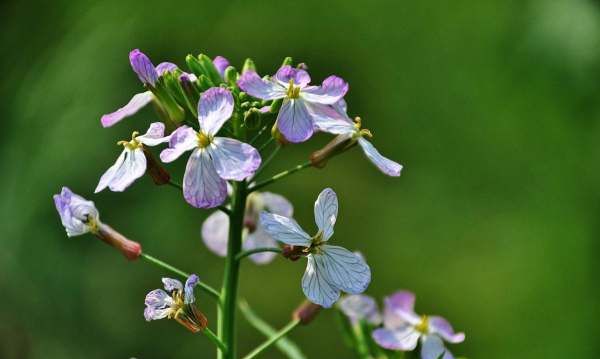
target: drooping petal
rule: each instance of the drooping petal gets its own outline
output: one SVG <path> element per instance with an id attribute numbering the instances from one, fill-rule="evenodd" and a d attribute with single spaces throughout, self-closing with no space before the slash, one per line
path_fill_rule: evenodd
<path id="1" fill-rule="evenodd" d="M 421 346 L 421 359 L 438 359 L 443 355 L 442 359 L 454 359 L 454 357 L 445 347 L 441 338 L 436 335 L 428 335 L 423 338 Z"/>
<path id="2" fill-rule="evenodd" d="M 223 203 L 227 196 L 227 190 L 226 181 L 221 178 L 217 173 L 208 152 L 197 148 L 188 159 L 183 181 L 183 189 L 184 197 L 188 203 L 197 208 L 213 208 Z"/>
<path id="3" fill-rule="evenodd" d="M 218 87 L 213 87 L 204 92 L 201 97 L 198 106 L 198 117 L 201 130 L 208 135 L 215 135 L 226 121 L 231 117 L 234 108 L 233 97 L 230 91 L 224 88 Z"/>
<path id="4" fill-rule="evenodd" d="M 330 105 L 335 103 L 344 97 L 348 90 L 348 85 L 344 80 L 339 77 L 332 75 L 324 80 L 321 86 L 312 86 L 302 89 L 301 95 L 306 101 L 316 103 Z"/>
<path id="5" fill-rule="evenodd" d="M 264 206 L 268 212 L 280 215 L 286 217 L 292 217 L 293 213 L 293 205 L 286 198 L 281 195 L 269 192 L 260 192 L 259 195 L 262 201 Z"/>
<path id="6" fill-rule="evenodd" d="M 384 299 L 385 308 L 384 313 L 384 323 L 387 328 L 393 328 L 404 325 L 406 323 L 413 325 L 418 325 L 421 321 L 421 317 L 414 312 L 415 295 L 411 292 L 407 291 L 398 291 Z"/>
<path id="7" fill-rule="evenodd" d="M 395 177 L 400 176 L 400 174 L 403 166 L 381 155 L 377 150 L 370 142 L 365 139 L 361 137 L 358 141 L 368 159 L 376 166 L 386 175 Z"/>
<path id="8" fill-rule="evenodd" d="M 361 320 L 365 320 L 368 324 L 377 325 L 381 323 L 381 316 L 378 310 L 376 301 L 373 297 L 361 294 L 356 294 L 354 295 L 348 295 L 343 297 L 338 303 L 340 310 L 350 319 L 352 323 L 356 323 Z"/>
<path id="9" fill-rule="evenodd" d="M 312 116 L 314 121 L 315 129 L 319 131 L 339 135 L 343 134 L 351 136 L 356 130 L 354 123 L 346 116 L 341 114 L 334 108 L 332 106 L 315 103 L 307 104 L 308 109 Z"/>
<path id="10" fill-rule="evenodd" d="M 259 77 L 257 73 L 253 71 L 245 71 L 238 80 L 237 83 L 240 88 L 251 96 L 257 98 L 265 100 L 271 100 L 285 97 L 286 93 L 286 88 L 274 81 L 265 80 Z"/>
<path id="11" fill-rule="evenodd" d="M 133 115 L 152 101 L 154 97 L 150 91 L 135 94 L 132 98 L 126 105 L 111 113 L 103 115 L 101 118 L 101 123 L 104 128 L 109 127 L 119 122 L 125 118 Z"/>
<path id="12" fill-rule="evenodd" d="M 323 233 L 323 240 L 326 241 L 334 234 L 334 226 L 337 218 L 338 210 L 338 202 L 336 193 L 330 188 L 325 188 L 319 195 L 314 206 L 314 211 L 315 221 L 318 227 Z"/>
<path id="13" fill-rule="evenodd" d="M 260 224 L 253 232 L 248 234 L 242 244 L 244 250 L 250 250 L 258 248 L 266 248 L 277 247 L 277 242 L 266 233 Z M 254 254 L 249 257 L 251 260 L 257 264 L 267 264 L 271 262 L 277 255 L 277 253 L 271 252 L 263 252 Z"/>
<path id="14" fill-rule="evenodd" d="M 310 246 L 311 237 L 300 227 L 296 221 L 290 218 L 262 211 L 260 215 L 260 224 L 269 235 L 276 240 L 290 245 L 305 246 Z"/>
<path id="15" fill-rule="evenodd" d="M 310 83 L 311 79 L 309 74 L 305 70 L 292 68 L 290 65 L 285 65 L 280 68 L 276 73 L 275 78 L 284 86 L 288 86 L 290 80 L 293 80 L 294 85 L 304 87 Z"/>
<path id="16" fill-rule="evenodd" d="M 181 282 L 179 280 L 165 277 L 166 278 L 162 278 L 162 281 L 164 285 L 165 291 L 170 292 L 178 290 L 183 290 L 183 286 Z"/>
<path id="17" fill-rule="evenodd" d="M 310 254 L 308 257 L 307 267 L 302 279 L 302 288 L 305 295 L 310 301 L 326 308 L 330 307 L 340 298 L 340 290 L 330 282 L 327 277 L 327 272 L 325 268 L 326 264 L 324 262 L 325 258 L 321 255 L 316 255 Z"/>
<path id="18" fill-rule="evenodd" d="M 95 191 L 96 194 L 108 186 L 111 191 L 120 192 L 124 191 L 129 186 L 137 179 L 143 176 L 146 170 L 147 161 L 142 149 L 138 148 L 132 149 L 126 147 L 121 154 L 113 166 L 110 167 L 101 178 L 99 183 Z"/>
<path id="19" fill-rule="evenodd" d="M 157 289 L 148 293 L 145 298 L 145 303 L 146 307 L 144 311 L 144 316 L 147 321 L 162 319 L 168 316 L 171 311 L 172 311 L 171 307 L 173 304 L 173 300 L 171 296 L 162 289 Z"/>
<path id="20" fill-rule="evenodd" d="M 141 82 L 148 85 L 155 86 L 156 82 L 158 78 L 158 74 L 154 66 L 149 58 L 143 53 L 139 49 L 135 49 L 129 53 L 129 57 L 130 63 L 134 71 L 137 75 Z"/>
<path id="21" fill-rule="evenodd" d="M 216 56 L 213 60 L 213 64 L 222 77 L 224 77 L 224 73 L 226 69 L 229 65 L 230 64 L 228 60 L 224 57 L 220 56 Z"/>
<path id="22" fill-rule="evenodd" d="M 90 231 L 89 222 L 92 221 L 98 221 L 99 217 L 99 214 L 93 202 L 86 200 L 82 197 L 74 193 L 67 187 L 63 187 L 60 194 L 53 195 L 53 198 L 55 205 L 61 219 L 61 221 L 69 237 L 80 235 Z"/>
<path id="23" fill-rule="evenodd" d="M 199 280 L 199 277 L 195 274 L 191 274 L 187 279 L 185 284 L 184 291 L 184 303 L 186 304 L 190 304 L 194 302 L 195 300 L 194 291 L 194 287 L 198 284 Z"/>
<path id="24" fill-rule="evenodd" d="M 451 325 L 445 318 L 438 316 L 430 316 L 428 320 L 429 326 L 431 332 L 440 336 L 446 341 L 450 343 L 462 343 L 465 339 L 465 334 L 461 332 L 456 333 Z"/>
<path id="25" fill-rule="evenodd" d="M 314 123 L 306 105 L 302 99 L 285 99 L 283 103 L 277 118 L 277 126 L 279 130 L 289 142 L 296 143 L 303 142 L 309 139 L 313 135 L 314 129 Z"/>
<path id="26" fill-rule="evenodd" d="M 373 331 L 372 336 L 376 343 L 385 349 L 394 350 L 399 350 L 408 351 L 413 350 L 416 348 L 420 334 L 413 326 L 407 324 L 397 329 L 390 329 L 380 328 Z"/>
<path id="27" fill-rule="evenodd" d="M 241 181 L 254 174 L 260 165 L 261 161 L 260 155 L 256 149 L 250 145 L 231 138 L 219 137 L 215 137 L 209 151 L 214 163 L 215 169 L 221 178 L 229 180 Z"/>
<path id="28" fill-rule="evenodd" d="M 169 142 L 171 136 L 164 136 L 165 126 L 162 122 L 153 122 L 149 127 L 147 131 L 144 135 L 138 136 L 137 135 L 136 140 L 147 146 L 155 146 L 161 143 Z"/>
<path id="29" fill-rule="evenodd" d="M 229 220 L 229 216 L 225 213 L 221 211 L 216 211 L 206 218 L 202 226 L 201 232 L 203 241 L 208 248 L 214 253 L 222 257 L 226 256 L 227 252 Z"/>
<path id="30" fill-rule="evenodd" d="M 158 75 L 161 76 L 168 72 L 172 72 L 178 69 L 177 65 L 173 63 L 169 62 L 163 62 L 158 65 L 157 65 L 155 69 Z"/>
<path id="31" fill-rule="evenodd" d="M 169 144 L 169 148 L 163 150 L 160 154 L 160 160 L 166 163 L 174 161 L 184 153 L 197 147 L 198 145 L 198 140 L 196 132 L 193 128 L 184 125 L 178 128 L 170 135 Z"/>
<path id="32" fill-rule="evenodd" d="M 329 282 L 345 292 L 352 294 L 359 294 L 365 291 L 371 280 L 371 272 L 369 267 L 361 257 L 343 247 L 327 245 L 322 246 L 323 268 L 322 269 L 326 271 Z"/>

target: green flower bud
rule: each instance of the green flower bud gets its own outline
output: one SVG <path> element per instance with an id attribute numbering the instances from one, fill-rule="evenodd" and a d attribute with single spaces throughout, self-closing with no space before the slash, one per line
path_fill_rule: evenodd
<path id="1" fill-rule="evenodd" d="M 225 80 L 229 86 L 236 86 L 237 81 L 239 77 L 239 74 L 236 69 L 232 66 L 228 66 L 225 70 L 224 75 Z"/>
<path id="2" fill-rule="evenodd" d="M 243 74 L 248 71 L 252 71 L 256 72 L 256 68 L 255 64 L 253 60 L 249 58 L 247 58 L 244 63 L 242 69 L 242 74 Z"/>
<path id="3" fill-rule="evenodd" d="M 203 71 L 206 76 L 211 80 L 213 84 L 218 85 L 224 82 L 219 72 L 209 57 L 203 54 L 198 55 L 198 60 Z"/>

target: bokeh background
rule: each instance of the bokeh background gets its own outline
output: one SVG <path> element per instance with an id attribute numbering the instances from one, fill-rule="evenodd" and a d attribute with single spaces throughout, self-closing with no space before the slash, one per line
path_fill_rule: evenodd
<path id="1" fill-rule="evenodd" d="M 361 114 L 379 150 L 406 166 L 400 179 L 382 176 L 356 149 L 334 160 L 324 170 L 307 170 L 271 187 L 294 202 L 298 221 L 311 229 L 313 200 L 323 187 L 333 186 L 342 201 L 334 242 L 364 252 L 374 272 L 368 294 L 381 297 L 403 287 L 418 293 L 417 311 L 442 314 L 467 335 L 466 343 L 451 347 L 454 352 L 471 358 L 582 358 L 600 356 L 597 272 L 599 268 L 600 162 L 600 2 L 587 0 L 487 1 L 219 1 L 60 1 L 4 1 L 0 6 L 0 68 L 1 161 L 0 192 L 0 358 L 210 358 L 214 351 L 205 338 L 191 335 L 172 321 L 146 323 L 142 317 L 145 292 L 158 287 L 163 271 L 141 261 L 130 263 L 91 236 L 67 239 L 50 198 L 63 184 L 96 202 L 105 221 L 144 245 L 145 250 L 203 278 L 217 287 L 224 264 L 203 246 L 199 232 L 202 221 L 210 212 L 190 208 L 175 189 L 155 186 L 145 177 L 124 193 L 91 194 L 100 176 L 121 151 L 114 143 L 157 118 L 151 108 L 111 129 L 101 129 L 99 116 L 122 105 L 141 87 L 128 64 L 128 52 L 135 47 L 147 52 L 156 63 L 167 60 L 183 65 L 186 53 L 227 56 L 239 69 L 245 57 L 253 57 L 261 74 L 273 73 L 285 55 L 308 64 L 315 82 L 334 72 L 349 81 L 351 88 L 347 98 L 351 115 Z M 244 263 L 240 291 L 258 313 L 278 327 L 286 323 L 293 308 L 303 299 L 299 283 L 305 265 L 278 259 L 267 267 Z M 309 358 L 352 358 L 341 339 L 331 310 L 292 334 Z M 299 163 L 329 138 L 322 135 L 302 145 L 285 148 L 267 172 L 273 173 Z M 247 352 L 264 339 L 240 319 L 240 353 Z M 184 160 L 168 168 L 180 179 Z M 210 298 L 199 297 L 213 320 Z M 281 358 L 280 352 L 271 349 L 263 358 Z"/>

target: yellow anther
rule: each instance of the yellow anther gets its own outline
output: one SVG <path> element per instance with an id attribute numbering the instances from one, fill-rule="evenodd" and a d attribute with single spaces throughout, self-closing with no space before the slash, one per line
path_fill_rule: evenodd
<path id="1" fill-rule="evenodd" d="M 286 96 L 290 99 L 294 99 L 299 98 L 300 92 L 300 88 L 299 86 L 295 86 L 293 78 L 289 80 L 288 88 L 286 94 Z"/>
<path id="2" fill-rule="evenodd" d="M 132 150 L 143 146 L 142 145 L 136 138 L 139 134 L 139 131 L 134 131 L 131 136 L 131 140 L 129 141 L 124 140 L 120 141 L 117 142 L 117 145 L 126 147 Z"/>
<path id="3" fill-rule="evenodd" d="M 204 148 L 210 145 L 210 144 L 212 140 L 210 136 L 205 134 L 202 132 L 198 132 L 197 135 L 198 140 L 198 144 L 200 148 Z"/>
<path id="4" fill-rule="evenodd" d="M 428 316 L 424 315 L 420 317 L 422 318 L 421 319 L 420 323 L 415 326 L 415 329 L 421 333 L 425 333 L 424 334 L 428 333 L 428 326 L 429 328 L 428 320 L 429 322 Z"/>

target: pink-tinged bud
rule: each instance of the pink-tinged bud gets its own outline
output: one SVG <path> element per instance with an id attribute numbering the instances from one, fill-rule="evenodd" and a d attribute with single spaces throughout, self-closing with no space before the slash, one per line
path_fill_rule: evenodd
<path id="1" fill-rule="evenodd" d="M 282 255 L 286 258 L 292 261 L 296 261 L 302 257 L 307 255 L 306 248 L 307 247 L 287 245 L 287 244 L 283 246 L 282 251 Z"/>
<path id="2" fill-rule="evenodd" d="M 166 184 L 170 182 L 170 175 L 164 168 L 155 158 L 151 152 L 144 148 L 143 151 L 147 161 L 147 174 L 152 178 L 153 182 L 157 185 L 162 185 Z"/>
<path id="3" fill-rule="evenodd" d="M 310 159 L 312 166 L 319 168 L 324 168 L 328 160 L 337 155 L 345 151 L 355 145 L 356 141 L 347 135 L 343 134 L 335 137 L 327 144 L 321 149 L 316 151 L 311 154 Z"/>
<path id="4" fill-rule="evenodd" d="M 310 323 L 319 313 L 322 307 L 309 301 L 304 301 L 294 312 L 292 318 L 299 320 L 302 325 L 306 325 Z"/>
<path id="5" fill-rule="evenodd" d="M 142 251 L 141 245 L 137 242 L 130 240 L 115 230 L 111 227 L 103 223 L 99 223 L 97 231 L 94 232 L 95 235 L 104 242 L 117 249 L 129 260 L 131 261 L 135 260 L 141 255 Z"/>

